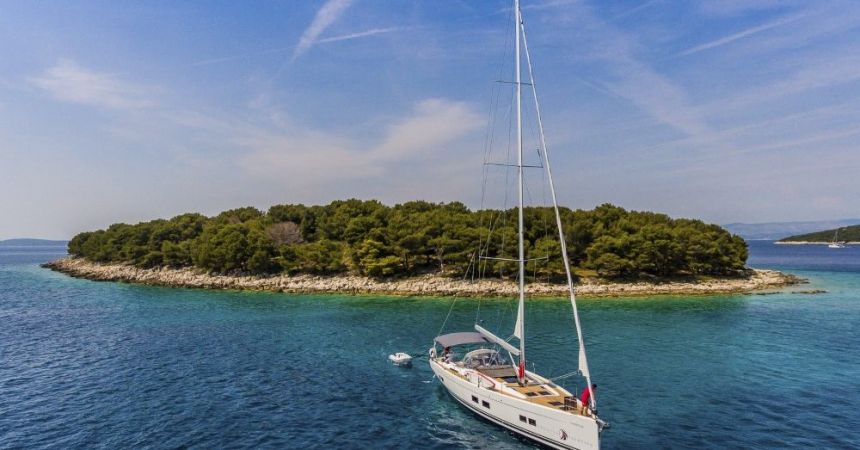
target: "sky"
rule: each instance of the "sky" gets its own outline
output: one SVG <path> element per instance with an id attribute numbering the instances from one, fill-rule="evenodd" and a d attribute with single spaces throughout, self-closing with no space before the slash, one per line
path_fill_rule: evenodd
<path id="1" fill-rule="evenodd" d="M 194 211 L 210 215 L 229 208 L 290 203 L 321 204 L 344 198 L 377 199 L 389 204 L 418 199 L 461 202 L 480 208 L 486 143 L 510 122 L 506 107 L 492 108 L 511 77 L 512 22 L 510 1 L 329 0 L 325 1 L 92 1 L 0 2 L 0 239 L 17 237 L 68 238 L 78 232 L 121 222 L 132 223 Z M 853 1 L 733 0 L 695 1 L 523 0 L 523 13 L 560 204 L 585 209 L 604 203 L 721 223 L 835 219 L 860 216 L 860 3 Z"/>

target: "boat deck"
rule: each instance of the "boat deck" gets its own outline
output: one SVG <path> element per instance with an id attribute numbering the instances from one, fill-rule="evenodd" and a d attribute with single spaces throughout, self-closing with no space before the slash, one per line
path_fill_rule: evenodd
<path id="1" fill-rule="evenodd" d="M 575 414 L 578 413 L 578 403 L 576 399 L 558 392 L 562 389 L 556 385 L 548 383 L 542 384 L 535 380 L 529 379 L 527 385 L 521 386 L 516 382 L 507 382 L 503 379 L 497 378 L 498 382 L 504 383 L 506 387 L 526 396 L 527 401 L 549 407 L 570 412 Z M 571 398 L 567 401 L 572 403 L 565 403 L 565 398 Z"/>
<path id="2" fill-rule="evenodd" d="M 525 400 L 532 403 L 568 412 L 572 414 L 579 414 L 579 401 L 572 395 L 564 395 L 569 393 L 559 386 L 551 382 L 542 383 L 528 376 L 526 385 L 520 385 L 516 380 L 516 369 L 512 367 L 506 368 L 478 369 L 479 372 L 490 377 L 497 383 L 526 396 Z M 463 378 L 458 372 L 452 369 L 447 369 L 459 378 Z"/>

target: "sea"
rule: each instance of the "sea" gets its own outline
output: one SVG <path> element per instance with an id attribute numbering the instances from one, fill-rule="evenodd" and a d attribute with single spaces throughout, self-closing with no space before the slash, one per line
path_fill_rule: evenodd
<path id="1" fill-rule="evenodd" d="M 476 319 L 503 334 L 512 324 L 512 300 L 284 294 L 161 288 L 75 279 L 41 268 L 38 264 L 64 256 L 64 247 L 0 247 L 0 449 L 218 449 L 222 448 L 455 449 L 528 449 L 536 446 L 474 416 L 448 396 L 427 365 L 426 353 L 438 332 L 470 329 Z M 749 266 L 783 270 L 808 279 L 810 283 L 765 294 L 580 300 L 580 311 L 600 415 L 612 425 L 602 435 L 603 449 L 860 449 L 860 246 L 832 250 L 822 246 L 780 246 L 768 241 L 751 241 Z M 561 299 L 528 302 L 526 330 L 531 368 L 557 378 L 576 370 L 577 352 L 569 302 Z M 416 356 L 413 368 L 395 367 L 386 357 L 401 350 Z M 577 392 L 584 386 L 575 375 L 558 382 Z"/>

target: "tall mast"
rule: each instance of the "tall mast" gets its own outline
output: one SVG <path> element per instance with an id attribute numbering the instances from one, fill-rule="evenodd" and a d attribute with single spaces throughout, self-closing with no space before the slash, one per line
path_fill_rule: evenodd
<path id="1" fill-rule="evenodd" d="M 520 49 L 521 13 L 519 0 L 515 0 L 514 4 L 515 14 L 515 63 L 517 118 L 518 180 L 518 242 L 519 258 L 518 262 L 519 268 L 519 295 L 516 336 L 520 339 L 520 352 L 518 378 L 521 383 L 525 378 L 525 338 L 524 327 L 525 273 L 523 201 L 524 194 L 523 177 L 523 160 L 521 86 L 521 66 Z"/>
<path id="2" fill-rule="evenodd" d="M 569 289 L 575 327 L 577 332 L 579 348 L 579 370 L 586 380 L 589 397 L 589 406 L 592 410 L 596 410 L 596 399 L 593 392 L 584 343 L 583 335 L 577 307 L 573 282 L 563 229 L 548 155 L 537 92 L 524 24 L 520 23 L 529 76 L 529 80 L 532 90 L 544 163 L 547 175 L 559 235 L 560 247 Z"/>

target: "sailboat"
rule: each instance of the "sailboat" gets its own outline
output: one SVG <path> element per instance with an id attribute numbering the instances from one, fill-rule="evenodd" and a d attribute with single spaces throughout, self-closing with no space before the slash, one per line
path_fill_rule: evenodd
<path id="1" fill-rule="evenodd" d="M 835 232 L 833 239 L 829 245 L 828 244 L 828 248 L 844 248 L 844 244 L 838 241 L 838 230 L 839 232 L 838 228 Z"/>
<path id="2" fill-rule="evenodd" d="M 548 158 L 532 67 L 519 0 L 515 0 L 513 14 L 515 21 L 515 73 L 517 138 L 517 174 L 518 204 L 517 209 L 518 259 L 510 258 L 518 264 L 518 300 L 515 326 L 510 339 L 502 338 L 478 323 L 470 330 L 440 335 L 435 338 L 429 353 L 429 364 L 436 377 L 453 398 L 476 414 L 519 435 L 555 449 L 600 449 L 600 433 L 609 425 L 598 417 L 596 400 L 588 364 L 560 213 Z M 540 140 L 540 151 L 549 187 L 572 310 L 572 317 L 578 341 L 578 374 L 584 378 L 588 398 L 586 402 L 548 378 L 526 368 L 525 304 L 526 296 L 525 276 L 524 219 L 523 148 L 523 130 L 522 91 L 524 85 L 531 87 Z M 528 69 L 528 82 L 522 82 L 522 50 Z"/>

